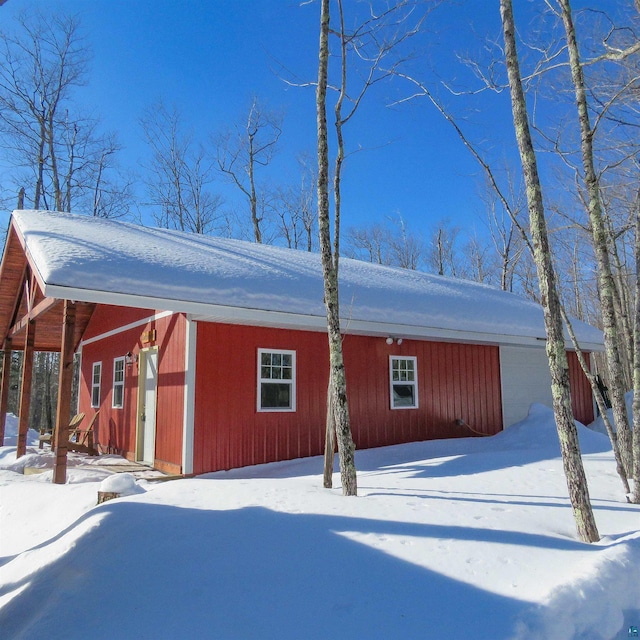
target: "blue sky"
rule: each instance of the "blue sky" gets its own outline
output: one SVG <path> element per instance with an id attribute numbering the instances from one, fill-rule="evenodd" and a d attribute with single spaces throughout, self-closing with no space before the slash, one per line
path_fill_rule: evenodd
<path id="1" fill-rule="evenodd" d="M 313 81 L 317 72 L 318 4 L 290 0 L 47 0 L 46 8 L 79 14 L 93 56 L 88 85 L 77 95 L 102 118 L 103 129 L 116 131 L 124 149 L 120 164 L 133 169 L 144 163 L 147 153 L 139 123 L 143 111 L 159 99 L 178 108 L 191 129 L 207 143 L 208 134 L 232 125 L 245 113 L 254 94 L 271 108 L 285 112 L 279 155 L 270 170 L 272 182 L 297 182 L 298 171 L 295 159 L 298 154 L 315 152 L 315 99 L 313 87 L 290 87 L 280 78 L 279 66 L 285 67 L 303 81 Z M 482 180 L 477 165 L 444 119 L 422 98 L 391 109 L 387 104 L 411 91 L 398 83 L 380 86 L 368 96 L 357 116 L 345 131 L 348 150 L 364 149 L 348 158 L 344 178 L 344 226 L 367 224 L 400 214 L 414 230 L 427 234 L 430 227 L 444 217 L 467 229 L 483 227 Z M 452 82 L 469 76 L 455 54 L 482 55 L 487 37 L 500 38 L 498 1 L 460 0 L 439 8 L 427 22 L 427 30 L 417 45 L 424 54 L 411 70 L 444 96 L 471 136 L 492 159 L 515 163 L 508 95 L 486 95 L 473 98 L 447 96 L 437 76 Z M 18 11 L 35 6 L 32 0 L 10 0 L 0 8 L 2 23 Z M 231 206 L 238 197 L 221 179 L 217 185 Z M 516 0 L 516 13 L 531 10 L 530 0 Z"/>

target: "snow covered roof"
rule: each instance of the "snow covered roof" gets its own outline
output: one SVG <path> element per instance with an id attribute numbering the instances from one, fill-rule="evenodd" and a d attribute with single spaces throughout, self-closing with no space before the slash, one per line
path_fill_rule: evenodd
<path id="1" fill-rule="evenodd" d="M 129 223 L 58 212 L 19 210 L 11 218 L 46 297 L 191 313 L 197 319 L 319 330 L 326 326 L 320 255 L 253 243 L 139 226 Z M 419 272 L 387 267 L 344 258 L 340 262 L 340 292 L 343 329 L 349 333 L 482 342 L 540 345 L 545 336 L 541 306 L 520 297 L 482 284 Z M 583 349 L 602 349 L 602 332 L 577 320 L 574 327 Z"/>

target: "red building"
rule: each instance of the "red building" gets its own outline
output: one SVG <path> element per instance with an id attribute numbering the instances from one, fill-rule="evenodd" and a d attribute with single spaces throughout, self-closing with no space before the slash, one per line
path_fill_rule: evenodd
<path id="1" fill-rule="evenodd" d="M 99 409 L 95 436 L 103 451 L 115 452 L 173 473 L 191 474 L 321 454 L 324 446 L 328 357 L 319 255 L 225 239 L 205 237 L 68 214 L 37 211 L 15 211 L 12 218 L 0 272 L 0 316 L 5 352 L 15 349 L 64 351 L 65 320 L 73 309 L 74 322 L 66 339 L 81 356 L 79 410 L 89 415 Z M 525 417 L 532 402 L 550 403 L 550 380 L 545 358 L 543 317 L 540 307 L 515 295 L 474 283 L 343 259 L 341 263 L 341 306 L 349 402 L 355 446 L 365 448 L 427 439 L 493 434 Z M 575 417 L 586 424 L 594 419 L 591 391 L 573 353 L 568 353 Z M 601 332 L 581 322 L 574 326 L 584 352 L 602 349 Z"/>

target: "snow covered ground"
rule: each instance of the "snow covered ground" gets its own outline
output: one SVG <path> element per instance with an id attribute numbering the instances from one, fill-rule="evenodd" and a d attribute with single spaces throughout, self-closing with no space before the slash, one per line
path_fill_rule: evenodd
<path id="1" fill-rule="evenodd" d="M 385 639 L 607 639 L 632 637 L 640 622 L 640 506 L 627 504 L 606 437 L 580 426 L 580 435 L 601 542 L 591 546 L 576 540 L 552 415 L 545 407 L 534 406 L 527 420 L 494 437 L 428 442 L 357 452 L 359 498 L 342 498 L 339 490 L 322 489 L 322 459 L 316 458 L 261 466 L 163 483 L 114 477 L 99 463 L 74 455 L 66 486 L 51 485 L 51 472 L 23 476 L 22 467 L 51 467 L 51 456 L 31 447 L 29 456 L 15 461 L 15 446 L 0 447 L 0 637 L 85 639 L 182 638 L 307 640 L 316 638 Z M 104 481 L 130 488 L 130 495 L 95 506 L 97 492 Z"/>

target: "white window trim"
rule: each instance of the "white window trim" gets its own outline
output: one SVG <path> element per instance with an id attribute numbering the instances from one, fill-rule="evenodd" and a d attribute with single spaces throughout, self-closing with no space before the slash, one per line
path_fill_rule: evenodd
<path id="1" fill-rule="evenodd" d="M 112 400 L 112 408 L 119 408 L 119 409 L 124 407 L 124 397 L 125 375 L 125 357 L 123 356 L 114 359 L 113 364 L 113 377 Z M 122 362 L 122 369 L 123 377 L 122 381 L 116 381 L 116 363 Z M 122 386 L 122 392 L 121 396 L 122 400 L 122 404 L 115 404 L 116 393 L 115 391 L 117 386 Z"/>
<path id="2" fill-rule="evenodd" d="M 91 384 L 91 408 L 99 408 L 101 401 L 101 394 L 102 372 L 102 361 L 92 363 Z M 97 404 L 94 401 L 94 390 L 97 388 L 98 397 Z M 100 369 L 99 370 L 98 377 L 98 383 L 95 382 L 95 378 L 96 368 Z"/>
<path id="3" fill-rule="evenodd" d="M 389 379 L 390 401 L 390 406 L 391 410 L 400 410 L 415 409 L 419 408 L 418 383 L 418 379 L 417 356 L 409 356 L 391 355 L 389 358 Z M 404 384 L 413 386 L 414 390 L 414 404 L 410 406 L 394 406 L 394 398 L 393 389 L 394 385 L 393 376 L 393 360 L 412 360 L 414 364 L 414 381 L 404 381 L 396 382 L 396 384 Z"/>
<path id="4" fill-rule="evenodd" d="M 296 380 L 297 376 L 296 365 L 296 350 L 289 350 L 273 348 L 259 348 L 257 356 L 257 411 L 261 413 L 286 412 L 291 413 L 296 411 Z M 291 355 L 292 359 L 292 380 L 287 380 L 262 379 L 261 375 L 261 359 L 263 353 L 275 353 L 287 355 Z M 291 407 L 285 408 L 278 407 L 270 408 L 263 408 L 261 405 L 261 386 L 263 382 L 266 383 L 282 383 L 289 384 L 291 388 Z"/>

